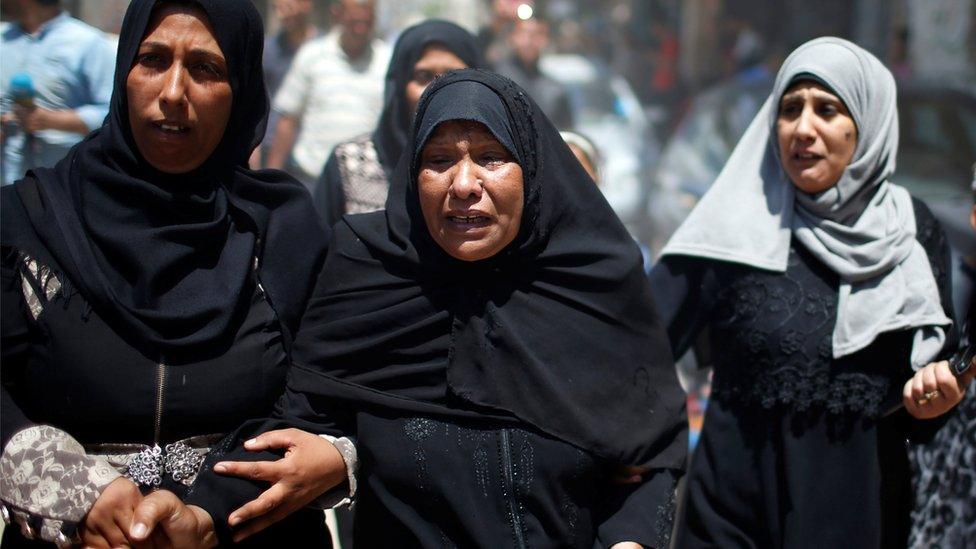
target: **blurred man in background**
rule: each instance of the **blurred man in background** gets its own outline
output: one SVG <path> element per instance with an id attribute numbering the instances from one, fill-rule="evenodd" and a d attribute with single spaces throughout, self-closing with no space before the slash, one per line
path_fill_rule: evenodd
<path id="1" fill-rule="evenodd" d="M 273 108 L 280 115 L 267 159 L 267 168 L 285 168 L 311 190 L 331 150 L 337 143 L 370 130 L 375 125 L 381 109 L 385 73 L 391 49 L 380 40 L 374 38 L 375 0 L 336 0 L 332 5 L 331 11 L 336 27 L 326 35 L 308 42 L 299 50 L 273 101 Z"/>
<path id="2" fill-rule="evenodd" d="M 567 94 L 560 84 L 540 71 L 539 62 L 542 55 L 549 43 L 549 24 L 537 16 L 526 19 L 517 19 L 508 40 L 514 53 L 509 59 L 498 64 L 496 68 L 497 72 L 513 80 L 525 89 L 532 97 L 557 128 L 564 129 L 572 127 L 572 117 Z"/>
<path id="3" fill-rule="evenodd" d="M 0 37 L 0 119 L 3 128 L 0 137 L 3 143 L 2 184 L 10 184 L 22 177 L 27 170 L 35 167 L 52 166 L 76 143 L 92 130 L 100 127 L 107 113 L 112 90 L 115 59 L 114 47 L 103 33 L 63 12 L 57 0 L 0 0 L 0 10 L 4 19 L 13 22 L 3 28 Z"/>
<path id="4" fill-rule="evenodd" d="M 312 15 L 314 5 L 312 0 L 273 0 L 272 5 L 275 17 L 279 21 L 281 28 L 277 34 L 266 37 L 263 56 L 264 78 L 269 94 L 274 97 L 290 67 L 297 52 L 302 45 L 320 35 L 320 30 L 313 24 Z M 265 139 L 268 144 L 274 141 L 275 129 L 279 119 L 278 111 L 272 111 L 269 117 Z M 262 149 L 263 155 L 267 155 L 267 149 Z"/>

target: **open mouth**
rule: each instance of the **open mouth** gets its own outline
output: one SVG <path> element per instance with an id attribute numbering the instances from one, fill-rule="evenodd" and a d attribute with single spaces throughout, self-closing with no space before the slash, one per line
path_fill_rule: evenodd
<path id="1" fill-rule="evenodd" d="M 167 134 L 176 135 L 184 134 L 190 131 L 189 127 L 177 124 L 172 123 L 154 122 L 153 126 L 159 130 Z"/>
<path id="2" fill-rule="evenodd" d="M 489 225 L 492 219 L 487 216 L 479 215 L 469 215 L 465 216 L 453 215 L 449 215 L 447 218 L 448 222 L 458 230 L 465 231 L 465 230 L 481 228 Z"/>
<path id="3" fill-rule="evenodd" d="M 795 153 L 792 155 L 795 160 L 803 161 L 804 162 L 809 161 L 813 161 L 820 160 L 824 156 L 813 153 L 805 152 L 803 153 Z"/>
<path id="4" fill-rule="evenodd" d="M 485 216 L 474 215 L 472 216 L 450 216 L 447 218 L 457 223 L 478 223 L 488 221 L 489 218 Z"/>

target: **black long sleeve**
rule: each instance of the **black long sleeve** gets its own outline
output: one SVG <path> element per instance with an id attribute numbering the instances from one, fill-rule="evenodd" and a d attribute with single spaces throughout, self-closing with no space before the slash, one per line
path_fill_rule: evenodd
<path id="1" fill-rule="evenodd" d="M 666 326 L 675 359 L 681 357 L 694 343 L 700 332 L 706 327 L 718 294 L 718 280 L 712 263 L 706 260 L 681 256 L 665 256 L 651 270 L 649 278 L 658 313 Z"/>
<path id="2" fill-rule="evenodd" d="M 16 384 L 22 376 L 29 354 L 29 327 L 24 308 L 24 301 L 14 263 L 15 255 L 13 251 L 5 249 L 0 268 L 0 331 L 0 347 L 2 371 L 2 380 L 0 398 L 0 450 L 4 447 L 14 434 L 32 424 L 7 388 Z"/>
<path id="3" fill-rule="evenodd" d="M 332 227 L 340 220 L 345 211 L 345 200 L 338 158 L 333 149 L 316 183 L 313 195 L 314 206 L 327 227 Z"/>
<path id="4" fill-rule="evenodd" d="M 660 469 L 647 474 L 643 482 L 635 485 L 608 485 L 605 508 L 615 510 L 604 518 L 597 529 L 597 544 L 601 547 L 611 547 L 617 543 L 630 541 L 638 543 L 647 548 L 662 549 L 669 547 L 676 507 L 675 499 L 677 480 L 684 472 L 667 469 Z"/>

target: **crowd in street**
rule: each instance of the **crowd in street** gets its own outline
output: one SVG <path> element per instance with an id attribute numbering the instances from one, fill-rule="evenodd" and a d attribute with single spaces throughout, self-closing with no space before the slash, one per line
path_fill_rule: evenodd
<path id="1" fill-rule="evenodd" d="M 797 47 L 777 66 L 771 90 L 718 176 L 656 257 L 630 233 L 603 195 L 603 146 L 577 131 L 567 89 L 540 68 L 554 37 L 545 13 L 496 0 L 492 20 L 476 34 L 444 19 L 426 19 L 401 30 L 392 45 L 376 37 L 377 0 L 332 0 L 329 30 L 315 26 L 313 0 L 274 0 L 274 35 L 250 0 L 131 0 L 116 43 L 64 11 L 57 0 L 3 0 L 0 65 L 3 158 L 0 194 L 0 382 L 0 510 L 6 547 L 332 547 L 335 538 L 345 547 L 813 548 L 966 547 L 976 544 L 976 417 L 973 300 L 955 307 L 952 272 L 976 280 L 976 257 L 955 257 L 937 215 L 897 182 L 899 123 L 896 77 L 873 53 L 842 37 L 818 37 Z M 688 410 L 674 362 L 690 351 L 714 371 L 705 419 L 690 453 Z M 649 42 L 659 50 L 643 80 L 650 93 L 676 93 L 676 38 L 657 25 Z M 756 47 L 743 31 L 738 76 L 759 69 Z M 976 164 L 970 222 L 976 237 Z M 327 525 L 322 511 L 338 511 L 338 524 Z"/>

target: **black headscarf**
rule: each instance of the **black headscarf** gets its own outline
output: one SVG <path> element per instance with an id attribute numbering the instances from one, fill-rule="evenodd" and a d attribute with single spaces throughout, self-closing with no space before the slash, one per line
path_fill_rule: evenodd
<path id="1" fill-rule="evenodd" d="M 155 170 L 141 156 L 133 138 L 128 117 L 126 80 L 156 5 L 168 3 L 156 0 L 134 0 L 129 6 L 122 24 L 110 111 L 103 126 L 72 149 L 53 169 L 36 169 L 3 194 L 4 217 L 2 243 L 55 263 L 101 317 L 150 359 L 171 361 L 196 360 L 219 353 L 231 342 L 242 314 L 247 310 L 253 290 L 251 271 L 255 256 L 260 259 L 259 275 L 286 331 L 295 329 L 325 250 L 323 233 L 304 187 L 279 171 L 249 171 L 246 162 L 264 133 L 270 103 L 262 78 L 263 29 L 261 19 L 249 0 L 196 0 L 188 3 L 205 11 L 227 63 L 233 98 L 232 112 L 220 143 L 203 165 L 188 174 L 170 175 Z"/>
<path id="2" fill-rule="evenodd" d="M 450 73 L 431 84 L 420 103 L 411 135 L 411 154 L 400 160 L 385 211 L 348 216 L 338 224 L 322 277 L 305 315 L 296 343 L 291 389 L 347 409 L 370 408 L 386 414 L 425 413 L 455 417 L 488 416 L 520 422 L 615 462 L 682 469 L 686 450 L 683 397 L 675 375 L 667 337 L 656 314 L 636 244 L 554 128 L 524 91 L 503 77 L 483 71 L 465 70 Z M 464 262 L 450 257 L 432 240 L 420 209 L 416 182 L 417 158 L 429 134 L 443 121 L 458 119 L 481 121 L 513 153 L 523 170 L 525 205 L 518 237 L 498 255 L 480 262 Z M 433 364 L 440 364 L 448 395 L 425 402 L 411 385 Z"/>
<path id="3" fill-rule="evenodd" d="M 409 138 L 409 130 L 413 114 L 404 93 L 407 84 L 412 78 L 415 66 L 429 45 L 438 44 L 456 55 L 470 68 L 483 68 L 485 65 L 475 37 L 457 24 L 441 20 L 427 20 L 410 27 L 403 31 L 396 43 L 385 79 L 384 107 L 373 135 L 373 139 L 380 161 L 388 175 L 392 174 Z"/>

